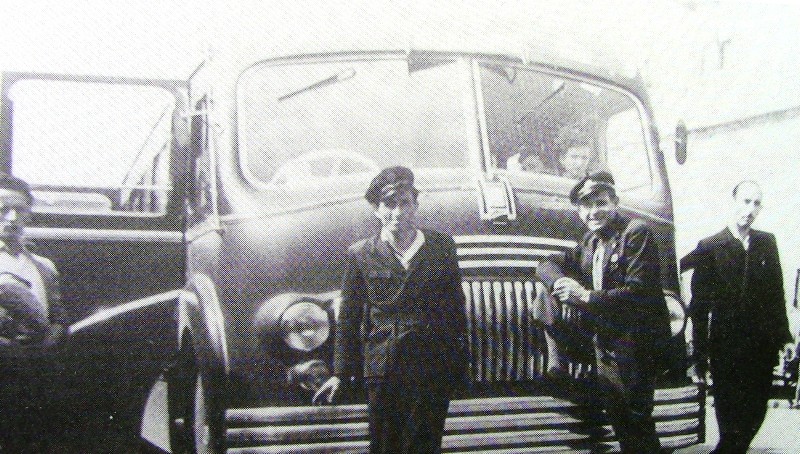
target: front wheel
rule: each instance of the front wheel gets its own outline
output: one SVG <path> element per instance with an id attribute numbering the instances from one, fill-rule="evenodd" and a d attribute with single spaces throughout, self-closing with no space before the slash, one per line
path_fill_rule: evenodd
<path id="1" fill-rule="evenodd" d="M 195 382 L 192 415 L 189 427 L 191 438 L 191 445 L 195 454 L 221 454 L 225 452 L 224 444 L 223 413 L 218 407 L 217 401 L 210 392 L 202 373 L 197 372 Z"/>

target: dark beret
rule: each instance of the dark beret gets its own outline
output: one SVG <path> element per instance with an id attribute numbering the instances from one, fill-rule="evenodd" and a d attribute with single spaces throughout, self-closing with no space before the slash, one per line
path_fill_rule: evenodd
<path id="1" fill-rule="evenodd" d="M 398 166 L 394 166 L 382 170 L 371 182 L 365 194 L 366 200 L 371 204 L 376 206 L 380 204 L 380 201 L 390 197 L 400 190 L 405 189 L 409 189 L 416 194 L 416 190 L 414 187 L 414 176 L 412 171 L 406 167 Z"/>
<path id="2" fill-rule="evenodd" d="M 17 191 L 23 193 L 32 201 L 33 198 L 29 184 L 25 181 L 21 179 L 9 174 L 5 172 L 0 172 L 0 189 L 3 189 Z"/>
<path id="3" fill-rule="evenodd" d="M 586 175 L 574 186 L 570 192 L 570 200 L 572 204 L 577 205 L 584 198 L 601 190 L 608 190 L 614 197 L 616 194 L 614 177 L 608 172 L 604 171 L 600 171 Z"/>

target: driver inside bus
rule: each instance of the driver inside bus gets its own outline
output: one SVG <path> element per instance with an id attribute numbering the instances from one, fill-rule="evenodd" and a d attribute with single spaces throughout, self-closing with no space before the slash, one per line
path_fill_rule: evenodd
<path id="1" fill-rule="evenodd" d="M 538 173 L 543 173 L 546 171 L 546 167 L 542 159 L 536 152 L 525 147 L 521 149 L 518 153 L 509 157 L 507 161 L 507 166 L 508 170 Z"/>
<path id="2" fill-rule="evenodd" d="M 594 148 L 591 140 L 585 139 L 574 139 L 566 143 L 564 147 L 560 149 L 558 159 L 559 175 L 575 180 L 579 180 L 586 176 L 589 169 L 589 165 L 594 154 L 593 150 Z"/>

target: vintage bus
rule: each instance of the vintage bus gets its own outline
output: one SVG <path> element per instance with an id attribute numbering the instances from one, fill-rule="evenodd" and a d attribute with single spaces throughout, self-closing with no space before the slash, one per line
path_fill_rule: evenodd
<path id="1" fill-rule="evenodd" d="M 32 182 L 36 199 L 31 237 L 42 254 L 53 258 L 61 271 L 65 300 L 74 321 L 68 342 L 99 364 L 95 379 L 125 381 L 106 394 L 109 408 L 127 393 L 138 396 L 125 408 L 147 442 L 167 452 L 230 453 L 365 452 L 367 431 L 364 398 L 357 391 L 335 406 L 311 406 L 313 391 L 331 374 L 331 353 L 347 246 L 376 232 L 378 224 L 363 195 L 370 180 L 383 166 L 404 165 L 414 169 L 420 194 L 419 224 L 455 236 L 466 301 L 469 385 L 451 404 L 444 441 L 444 452 L 576 452 L 618 448 L 612 434 L 587 428 L 576 400 L 551 394 L 541 381 L 545 359 L 537 301 L 544 296 L 534 274 L 539 261 L 568 252 L 584 232 L 568 194 L 578 170 L 609 169 L 617 179 L 623 213 L 646 220 L 656 232 L 661 258 L 663 287 L 673 319 L 672 366 L 659 377 L 655 415 L 663 447 L 677 449 L 703 440 L 704 391 L 691 378 L 684 306 L 679 297 L 670 188 L 651 108 L 641 79 L 550 55 L 483 48 L 453 50 L 435 44 L 367 46 L 357 39 L 349 46 L 253 46 L 212 54 L 185 82 L 18 73 L 3 75 L 3 167 Z M 591 371 L 591 364 L 574 363 L 575 377 Z M 569 145 L 581 144 L 580 156 L 567 156 Z"/>

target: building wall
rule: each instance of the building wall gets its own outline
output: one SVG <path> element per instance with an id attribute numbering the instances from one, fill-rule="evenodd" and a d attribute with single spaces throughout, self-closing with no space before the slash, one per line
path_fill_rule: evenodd
<path id="1" fill-rule="evenodd" d="M 798 188 L 800 169 L 800 118 L 796 117 L 750 127 L 704 135 L 689 135 L 689 158 L 682 167 L 669 155 L 667 161 L 673 191 L 676 231 L 677 251 L 680 257 L 696 246 L 698 240 L 719 231 L 725 226 L 729 214 L 732 187 L 744 178 L 758 181 L 764 189 L 763 208 L 754 228 L 772 232 L 776 235 L 784 274 L 784 283 L 788 308 L 793 319 L 793 333 L 797 334 L 800 327 L 800 315 L 792 306 L 795 290 L 795 277 L 800 267 L 800 192 Z"/>

